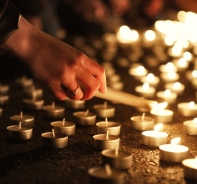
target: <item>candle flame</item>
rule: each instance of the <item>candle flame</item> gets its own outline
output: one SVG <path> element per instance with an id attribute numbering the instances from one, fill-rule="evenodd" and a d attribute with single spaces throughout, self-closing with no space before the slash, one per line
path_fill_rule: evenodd
<path id="1" fill-rule="evenodd" d="M 181 87 L 181 83 L 180 82 L 176 82 L 173 84 L 173 88 L 178 89 Z"/>
<path id="2" fill-rule="evenodd" d="M 145 71 L 145 70 L 144 66 L 139 66 L 136 68 L 136 72 L 139 73 L 144 73 Z"/>
<path id="3" fill-rule="evenodd" d="M 170 71 L 174 71 L 175 66 L 174 65 L 172 62 L 168 62 L 165 66 L 166 70 Z"/>
<path id="4" fill-rule="evenodd" d="M 164 95 L 167 96 L 169 96 L 171 93 L 172 92 L 168 89 L 164 91 Z"/>
<path id="5" fill-rule="evenodd" d="M 192 101 L 188 103 L 188 108 L 193 108 L 195 105 L 196 104 Z"/>
<path id="6" fill-rule="evenodd" d="M 146 76 L 148 82 L 149 81 L 153 81 L 155 76 L 153 75 L 155 74 L 150 73 Z"/>
<path id="7" fill-rule="evenodd" d="M 154 126 L 154 130 L 157 131 L 162 130 L 160 129 L 164 126 L 162 125 L 164 124 L 160 123 Z"/>
<path id="8" fill-rule="evenodd" d="M 175 138 L 174 137 L 171 141 L 171 144 L 176 145 L 180 143 L 181 138 L 179 137 Z"/>
<path id="9" fill-rule="evenodd" d="M 186 51 L 186 53 L 185 51 L 183 55 L 184 59 L 186 59 L 188 61 L 192 59 L 192 54 L 190 52 Z"/>
<path id="10" fill-rule="evenodd" d="M 148 88 L 150 87 L 149 83 L 145 82 L 142 87 L 144 90 L 150 89 Z"/>
<path id="11" fill-rule="evenodd" d="M 176 73 L 172 71 L 171 71 L 167 73 L 168 77 L 169 78 L 173 79 L 174 77 L 175 79 Z"/>
<path id="12" fill-rule="evenodd" d="M 197 78 L 197 70 L 193 70 L 192 72 L 192 76 L 193 78 Z"/>
<path id="13" fill-rule="evenodd" d="M 156 36 L 155 32 L 151 30 L 147 30 L 145 33 L 145 37 L 148 41 L 152 41 L 155 40 Z"/>
<path id="14" fill-rule="evenodd" d="M 187 62 L 185 58 L 180 58 L 178 61 L 178 65 L 182 67 L 183 67 L 187 66 Z"/>
<path id="15" fill-rule="evenodd" d="M 160 111 L 166 108 L 168 104 L 167 102 L 165 102 L 161 103 L 153 104 L 152 109 L 155 110 Z"/>
<path id="16" fill-rule="evenodd" d="M 197 124 L 197 118 L 195 118 L 191 121 L 196 124 Z"/>

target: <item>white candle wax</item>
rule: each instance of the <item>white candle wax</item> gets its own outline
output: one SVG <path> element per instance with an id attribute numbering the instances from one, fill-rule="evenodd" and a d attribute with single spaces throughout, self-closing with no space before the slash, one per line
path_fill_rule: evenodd
<path id="1" fill-rule="evenodd" d="M 129 70 L 129 74 L 137 79 L 139 79 L 144 76 L 146 76 L 148 72 L 147 71 L 143 66 L 138 66 L 136 67 L 130 68 Z"/>
<path id="2" fill-rule="evenodd" d="M 184 103 L 179 103 L 178 106 L 178 110 L 179 114 L 185 117 L 193 117 L 197 115 L 197 104 L 196 104 L 193 102 L 182 102 Z"/>
<path id="3" fill-rule="evenodd" d="M 155 123 L 171 123 L 173 118 L 173 111 L 166 109 L 160 110 L 156 110 L 154 109 L 149 112 L 153 115 L 153 116 L 155 120 Z"/>
<path id="4" fill-rule="evenodd" d="M 53 102 L 52 105 L 49 105 L 43 106 L 43 110 L 45 115 L 45 117 L 50 118 L 56 119 L 59 118 L 63 118 L 65 111 L 64 107 L 57 105 L 56 106 Z"/>
<path id="5" fill-rule="evenodd" d="M 184 175 L 185 177 L 190 179 L 197 180 L 197 158 L 193 158 L 195 159 L 186 159 L 182 161 L 182 163 L 184 171 Z"/>
<path id="6" fill-rule="evenodd" d="M 79 112 L 74 112 L 73 114 L 75 123 L 78 125 L 86 126 L 95 125 L 96 121 L 96 114 L 88 111 L 77 111 Z"/>

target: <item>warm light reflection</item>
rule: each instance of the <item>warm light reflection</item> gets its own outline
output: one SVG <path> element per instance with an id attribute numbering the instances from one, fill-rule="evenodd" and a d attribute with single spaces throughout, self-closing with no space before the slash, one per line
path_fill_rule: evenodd
<path id="1" fill-rule="evenodd" d="M 169 96 L 171 93 L 172 92 L 168 89 L 164 91 L 164 95 L 167 96 Z"/>
<path id="2" fill-rule="evenodd" d="M 197 118 L 195 118 L 191 121 L 196 124 L 197 124 Z"/>
<path id="3" fill-rule="evenodd" d="M 181 87 L 181 83 L 180 82 L 176 82 L 173 84 L 173 88 L 176 89 L 180 89 Z"/>
<path id="4" fill-rule="evenodd" d="M 162 129 L 163 125 L 164 124 L 160 123 L 156 125 L 155 124 L 154 129 L 156 131 L 158 131 Z"/>
<path id="5" fill-rule="evenodd" d="M 180 143 L 181 138 L 179 137 L 175 138 L 174 137 L 171 141 L 171 144 L 176 145 Z"/>
<path id="6" fill-rule="evenodd" d="M 188 108 L 193 108 L 195 105 L 196 104 L 192 101 L 188 103 Z"/>
<path id="7" fill-rule="evenodd" d="M 148 30 L 145 32 L 145 36 L 146 40 L 151 41 L 155 40 L 156 36 L 154 31 L 150 30 Z"/>
<path id="8" fill-rule="evenodd" d="M 148 90 L 150 86 L 149 83 L 145 82 L 142 87 L 144 91 L 145 90 Z"/>

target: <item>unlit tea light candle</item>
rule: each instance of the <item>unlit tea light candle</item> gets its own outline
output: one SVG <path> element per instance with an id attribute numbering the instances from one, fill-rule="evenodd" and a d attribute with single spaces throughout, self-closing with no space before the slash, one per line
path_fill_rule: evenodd
<path id="1" fill-rule="evenodd" d="M 115 107 L 111 105 L 108 105 L 106 101 L 104 104 L 98 104 L 93 106 L 94 109 L 98 117 L 109 118 L 109 117 L 113 117 L 115 113 Z"/>
<path id="2" fill-rule="evenodd" d="M 42 146 L 46 148 L 63 148 L 67 146 L 68 142 L 68 136 L 64 133 L 59 132 L 55 132 L 53 128 L 52 131 L 53 132 L 46 132 L 41 134 L 42 140 Z"/>
<path id="3" fill-rule="evenodd" d="M 197 135 L 197 118 L 192 119 L 194 120 L 188 120 L 183 123 L 186 134 L 191 135 Z"/>
<path id="4" fill-rule="evenodd" d="M 159 124 L 154 127 L 154 130 L 149 130 L 142 132 L 142 142 L 143 144 L 148 146 L 157 147 L 163 144 L 167 143 L 168 139 L 168 134 L 164 132 L 158 130 L 161 129 L 162 125 L 163 124 Z"/>
<path id="5" fill-rule="evenodd" d="M 105 121 L 98 122 L 96 123 L 97 129 L 97 133 L 99 134 L 103 134 L 107 133 L 108 130 L 109 132 L 109 134 L 112 135 L 120 135 L 121 126 L 120 123 L 109 121 L 108 122 L 107 118 L 105 118 Z"/>
<path id="6" fill-rule="evenodd" d="M 196 180 L 197 180 L 197 156 L 196 158 L 186 159 L 182 161 L 183 168 L 184 172 L 184 176 L 189 179 Z"/>
<path id="7" fill-rule="evenodd" d="M 132 155 L 128 152 L 120 150 L 118 148 L 116 149 L 108 149 L 104 150 L 101 152 L 102 156 L 102 162 L 105 166 L 105 164 L 109 164 L 112 167 L 118 169 L 129 169 L 131 167 L 132 163 Z"/>
<path id="8" fill-rule="evenodd" d="M 65 121 L 65 118 L 63 118 L 63 121 L 55 121 L 51 123 L 51 125 L 54 129 L 55 132 L 59 132 L 64 133 L 67 135 L 73 135 L 75 132 L 75 124 L 69 121 Z"/>
<path id="9" fill-rule="evenodd" d="M 179 103 L 178 106 L 178 113 L 183 116 L 186 117 L 193 117 L 197 115 L 197 104 L 195 104 L 192 100 L 191 102 L 187 102 Z"/>
<path id="10" fill-rule="evenodd" d="M 136 130 L 142 131 L 146 130 L 150 130 L 154 128 L 154 118 L 146 116 L 145 117 L 145 113 L 143 113 L 142 116 L 134 116 L 130 118 L 131 120 L 131 126 Z"/>
<path id="11" fill-rule="evenodd" d="M 67 108 L 76 109 L 84 109 L 85 107 L 85 100 L 75 100 L 67 98 L 65 101 L 65 104 Z"/>
<path id="12" fill-rule="evenodd" d="M 187 158 L 188 154 L 189 148 L 183 145 L 178 145 L 178 143 L 180 140 L 179 136 L 178 138 L 175 138 L 171 140 L 171 144 L 164 144 L 159 146 L 160 154 L 160 159 L 165 161 L 172 162 L 180 162 Z"/>

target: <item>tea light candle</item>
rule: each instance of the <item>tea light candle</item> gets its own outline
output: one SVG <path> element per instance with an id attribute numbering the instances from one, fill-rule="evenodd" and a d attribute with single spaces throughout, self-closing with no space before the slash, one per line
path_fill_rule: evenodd
<path id="1" fill-rule="evenodd" d="M 183 168 L 184 172 L 184 176 L 189 179 L 196 180 L 197 180 L 197 156 L 196 158 L 186 159 L 182 161 Z"/>
<path id="2" fill-rule="evenodd" d="M 3 112 L 3 108 L 0 108 L 0 118 L 2 116 Z"/>
<path id="3" fill-rule="evenodd" d="M 102 167 L 102 166 L 90 168 L 88 171 L 89 179 L 89 183 L 92 184 L 99 184 L 103 183 L 108 184 L 123 184 L 123 180 L 124 176 L 122 172 L 116 169 L 112 168 L 110 168 L 109 164 L 106 164 L 105 167 Z"/>
<path id="4" fill-rule="evenodd" d="M 196 104 L 192 101 L 188 103 L 187 102 L 179 103 L 178 106 L 178 110 L 179 114 L 185 117 L 193 117 L 197 115 L 197 104 Z"/>
<path id="5" fill-rule="evenodd" d="M 136 130 L 142 131 L 146 130 L 150 130 L 153 129 L 154 125 L 154 118 L 149 117 L 145 116 L 145 113 L 143 113 L 142 116 L 135 116 L 131 117 L 131 122 L 132 128 L 134 128 Z"/>
<path id="6" fill-rule="evenodd" d="M 16 79 L 16 83 L 20 86 L 24 88 L 27 88 L 32 86 L 33 84 L 33 80 L 32 79 L 28 79 L 26 76 L 22 76 L 24 77 L 18 78 Z"/>
<path id="7" fill-rule="evenodd" d="M 130 68 L 129 70 L 129 74 L 137 79 L 139 79 L 144 76 L 146 76 L 148 72 L 146 71 L 148 70 L 143 67 L 145 66 L 138 66 L 136 67 Z"/>
<path id="8" fill-rule="evenodd" d="M 151 86 L 147 83 L 145 83 L 141 86 L 137 86 L 135 87 L 135 91 L 141 96 L 147 98 L 153 98 L 155 94 L 155 88 L 153 87 L 149 87 Z"/>
<path id="9" fill-rule="evenodd" d="M 34 116 L 30 115 L 26 115 L 22 113 L 24 112 L 20 112 L 20 114 L 18 115 L 14 115 L 10 117 L 11 120 L 17 122 L 19 122 L 20 121 L 24 127 L 33 127 L 34 123 Z"/>
<path id="10" fill-rule="evenodd" d="M 167 83 L 164 85 L 165 89 L 169 89 L 170 90 L 178 95 L 180 95 L 184 92 L 185 86 L 179 82 L 174 82 L 176 83 Z"/>
<path id="11" fill-rule="evenodd" d="M 109 134 L 112 135 L 120 135 L 120 131 L 121 127 L 120 123 L 109 121 L 108 122 L 107 118 L 105 118 L 105 121 L 98 122 L 96 123 L 97 129 L 97 133 L 99 134 L 103 134 L 107 133 L 108 130 L 109 132 Z"/>
<path id="12" fill-rule="evenodd" d="M 167 104 L 172 104 L 176 101 L 177 97 L 177 94 L 172 92 L 170 92 L 172 91 L 168 89 L 164 91 L 160 91 L 156 93 L 156 97 L 158 98 L 158 101 L 165 102 L 169 103 Z"/>
<path id="13" fill-rule="evenodd" d="M 85 100 L 75 100 L 67 98 L 65 101 L 65 104 L 67 108 L 76 109 L 84 109 L 85 107 Z"/>
<path id="14" fill-rule="evenodd" d="M 43 110 L 45 115 L 45 117 L 50 118 L 56 119 L 61 118 L 63 118 L 65 111 L 65 109 L 61 106 L 54 105 L 56 104 L 53 102 L 52 105 L 49 105 L 43 106 Z"/>
<path id="15" fill-rule="evenodd" d="M 87 111 L 82 111 L 74 112 L 73 114 L 75 122 L 77 125 L 84 125 L 86 126 L 95 125 L 96 121 L 96 114 L 91 112 L 88 111 L 90 110 L 85 110 Z"/>
<path id="16" fill-rule="evenodd" d="M 160 159 L 165 161 L 172 162 L 180 162 L 187 158 L 189 149 L 188 147 L 181 145 L 179 145 L 176 143 L 180 141 L 180 138 L 175 138 L 171 140 L 171 144 L 164 144 L 159 146 L 160 154 Z"/>
<path id="17" fill-rule="evenodd" d="M 19 140 L 19 142 L 24 141 L 26 141 L 32 138 L 32 133 L 33 129 L 32 128 L 24 127 L 21 126 L 21 122 L 20 120 L 19 125 L 12 125 L 7 127 L 7 131 L 8 133 L 7 135 L 9 140 L 18 142 Z"/>
<path id="18" fill-rule="evenodd" d="M 178 58 L 180 59 L 176 59 L 173 61 L 175 65 L 178 69 L 178 71 L 182 71 L 181 72 L 186 70 L 187 69 L 189 65 L 188 61 L 184 58 Z"/>
<path id="19" fill-rule="evenodd" d="M 94 147 L 99 150 L 110 149 L 115 149 L 120 146 L 119 145 L 120 140 L 119 136 L 115 135 L 109 135 L 109 131 L 108 130 L 106 134 L 98 134 L 93 136 L 94 142 Z"/>
<path id="20" fill-rule="evenodd" d="M 142 83 L 146 83 L 147 82 L 150 86 L 154 87 L 158 87 L 156 86 L 158 85 L 160 80 L 159 77 L 158 77 L 151 73 L 150 72 L 147 76 L 143 77 L 140 79 Z"/>
<path id="21" fill-rule="evenodd" d="M 69 121 L 65 121 L 65 118 L 63 118 L 63 121 L 55 121 L 51 123 L 51 125 L 54 129 L 55 132 L 59 132 L 64 133 L 67 135 L 73 135 L 75 132 L 75 124 Z"/>
<path id="22" fill-rule="evenodd" d="M 25 98 L 24 100 L 23 98 L 23 103 L 25 108 L 29 110 L 41 110 L 43 108 L 44 100 L 35 99 L 31 99 Z"/>
<path id="23" fill-rule="evenodd" d="M 165 103 L 161 103 L 154 107 L 150 112 L 154 119 L 155 119 L 155 123 L 171 123 L 173 118 L 173 111 L 166 109 L 165 109 L 164 105 L 165 107 L 167 103 L 163 102 Z"/>
<path id="24" fill-rule="evenodd" d="M 169 63 L 160 66 L 159 68 L 160 72 L 164 73 L 173 72 L 177 72 L 177 67 L 171 62 L 167 62 Z"/>
<path id="25" fill-rule="evenodd" d="M 157 147 L 163 144 L 167 143 L 168 139 L 168 134 L 164 132 L 158 131 L 161 129 L 162 125 L 161 123 L 157 125 L 154 128 L 154 130 L 149 130 L 142 132 L 142 142 L 143 144 L 148 146 Z"/>
<path id="26" fill-rule="evenodd" d="M 53 132 L 46 132 L 41 134 L 42 140 L 42 146 L 46 148 L 63 148 L 67 146 L 68 142 L 68 136 L 66 134 L 59 132 L 55 132 L 53 128 L 52 131 Z"/>
<path id="27" fill-rule="evenodd" d="M 33 99 L 41 98 L 43 94 L 43 90 L 39 88 L 35 88 L 35 87 L 33 84 L 31 87 L 24 90 L 24 96 L 28 98 L 35 98 Z"/>
<path id="28" fill-rule="evenodd" d="M 7 104 L 9 100 L 9 96 L 7 95 L 0 95 L 0 105 L 6 105 Z"/>
<path id="29" fill-rule="evenodd" d="M 185 130 L 186 134 L 191 135 L 197 135 L 197 118 L 192 119 L 194 120 L 188 120 L 183 123 Z"/>
<path id="30" fill-rule="evenodd" d="M 106 118 L 113 117 L 115 113 L 115 107 L 111 106 L 113 105 L 108 105 L 107 102 L 104 102 L 104 104 L 98 104 L 93 106 L 94 109 L 98 117 L 103 117 L 101 118 L 108 117 Z"/>
<path id="31" fill-rule="evenodd" d="M 3 95 L 7 94 L 9 90 L 9 86 L 7 85 L 0 84 L 0 94 Z"/>
<path id="32" fill-rule="evenodd" d="M 132 163 L 132 155 L 128 152 L 120 150 L 117 148 L 113 150 L 112 149 L 108 149 L 104 150 L 101 152 L 102 156 L 102 164 L 108 164 L 112 167 L 118 169 L 129 169 L 131 167 Z"/>
<path id="33" fill-rule="evenodd" d="M 178 81 L 179 77 L 180 77 L 179 74 L 178 74 L 175 72 L 168 72 L 166 73 L 161 73 L 161 79 L 165 82 L 174 82 Z"/>

